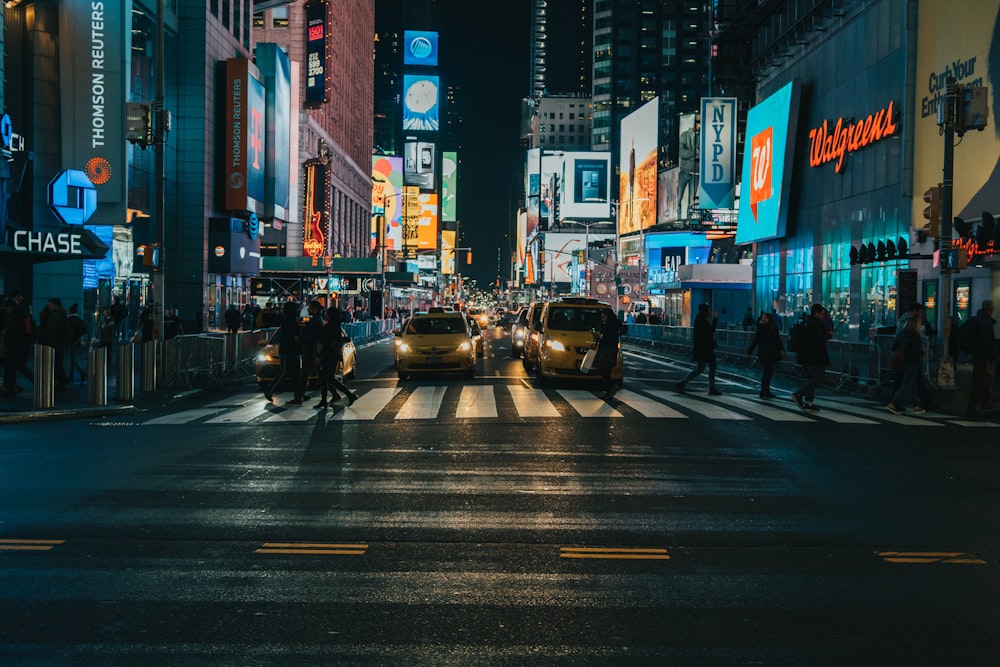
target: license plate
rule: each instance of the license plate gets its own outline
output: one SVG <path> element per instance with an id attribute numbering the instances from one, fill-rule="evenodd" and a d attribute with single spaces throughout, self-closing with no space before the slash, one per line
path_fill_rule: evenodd
<path id="1" fill-rule="evenodd" d="M 441 364 L 443 359 L 439 356 L 427 356 L 427 363 L 430 365 Z"/>

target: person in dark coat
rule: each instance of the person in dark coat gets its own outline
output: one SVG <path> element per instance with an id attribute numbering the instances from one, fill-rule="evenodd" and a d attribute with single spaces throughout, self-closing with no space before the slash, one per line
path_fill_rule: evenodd
<path id="1" fill-rule="evenodd" d="M 601 328 L 594 333 L 598 340 L 598 345 L 594 365 L 602 379 L 605 392 L 602 398 L 610 398 L 616 392 L 616 385 L 612 377 L 612 372 L 617 364 L 619 350 L 621 323 L 611 310 L 603 308 L 600 312 L 601 318 Z"/>
<path id="2" fill-rule="evenodd" d="M 320 365 L 320 378 L 321 400 L 314 408 L 319 409 L 325 408 L 330 404 L 341 399 L 338 389 L 348 398 L 348 406 L 352 405 L 357 399 L 358 395 L 350 390 L 337 376 L 337 371 L 342 359 L 342 348 L 344 341 L 339 308 L 334 306 L 327 309 L 325 314 L 326 320 L 321 332 L 318 348 L 318 357 Z M 331 394 L 329 404 L 327 399 L 328 390 Z"/>
<path id="3" fill-rule="evenodd" d="M 893 351 L 900 350 L 902 355 L 901 379 L 900 384 L 891 397 L 886 409 L 895 414 L 902 414 L 905 410 L 906 404 L 902 401 L 910 394 L 912 410 L 914 414 L 922 414 L 927 412 L 921 405 L 919 386 L 922 382 L 922 375 L 921 362 L 924 354 L 923 343 L 919 331 L 921 320 L 920 314 L 907 319 L 903 329 L 897 335 L 892 347 Z"/>
<path id="4" fill-rule="evenodd" d="M 966 417 L 975 419 L 977 409 L 986 409 L 990 407 L 994 377 L 994 370 L 998 357 L 995 332 L 994 305 L 991 300 L 983 301 L 982 306 L 971 323 L 975 330 L 971 340 L 971 353 L 973 365 L 973 374 L 966 411 Z"/>
<path id="5" fill-rule="evenodd" d="M 762 367 L 760 398 L 773 398 L 777 397 L 770 391 L 770 384 L 775 367 L 784 356 L 784 347 L 778 330 L 772 315 L 762 311 L 757 323 L 754 337 L 747 351 L 749 357 L 756 348 L 758 359 Z"/>
<path id="6" fill-rule="evenodd" d="M 242 319 L 241 313 L 235 304 L 230 304 L 227 309 L 225 315 L 225 322 L 229 333 L 236 333 L 239 331 Z"/>
<path id="7" fill-rule="evenodd" d="M 287 375 L 297 380 L 299 374 L 301 357 L 301 346 L 298 339 L 300 334 L 299 317 L 299 303 L 290 301 L 285 304 L 282 311 L 282 320 L 279 329 L 279 357 L 281 361 L 281 366 L 278 374 L 269 387 L 265 391 L 265 398 L 271 403 L 274 394 L 279 388 Z"/>
<path id="8" fill-rule="evenodd" d="M 33 320 L 29 325 L 30 312 L 14 298 L 8 298 L 4 300 L 5 326 L 3 333 L 5 354 L 4 367 L 4 380 L 2 397 L 14 398 L 17 390 L 16 381 L 16 374 L 19 370 L 29 381 L 34 381 L 34 377 L 26 364 L 32 338 L 29 329 L 34 330 Z"/>
<path id="9" fill-rule="evenodd" d="M 69 381 L 65 366 L 65 352 L 71 338 L 68 322 L 68 312 L 62 307 L 60 298 L 52 297 L 40 314 L 40 320 L 39 343 L 54 349 L 54 380 L 56 389 L 62 389 Z"/>
<path id="10" fill-rule="evenodd" d="M 696 364 L 695 368 L 675 386 L 679 393 L 684 393 L 686 383 L 701 374 L 707 366 L 709 370 L 709 395 L 717 396 L 723 394 L 715 387 L 715 380 L 717 365 L 714 335 L 718 322 L 717 312 L 710 312 L 710 307 L 706 302 L 699 306 L 699 311 L 695 318 L 693 325 L 693 353 L 692 357 Z"/>
<path id="11" fill-rule="evenodd" d="M 797 362 L 804 367 L 807 374 L 807 381 L 801 388 L 792 394 L 793 401 L 802 409 L 813 412 L 819 411 L 819 407 L 814 405 L 815 390 L 823 384 L 825 373 L 825 368 L 831 364 L 827 348 L 828 335 L 823 323 L 824 314 L 826 309 L 820 304 L 814 304 L 811 308 L 809 316 L 804 318 L 805 328 L 797 343 Z"/>
<path id="12" fill-rule="evenodd" d="M 313 300 L 308 303 L 308 318 L 300 329 L 298 339 L 301 350 L 301 368 L 299 374 L 295 396 L 290 404 L 300 406 L 305 399 L 309 378 L 318 365 L 317 349 L 322 335 L 323 323 L 320 315 L 323 309 L 320 302 Z"/>

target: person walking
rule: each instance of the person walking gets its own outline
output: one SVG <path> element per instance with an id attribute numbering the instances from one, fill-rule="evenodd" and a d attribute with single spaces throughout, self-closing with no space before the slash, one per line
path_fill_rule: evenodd
<path id="1" fill-rule="evenodd" d="M 797 337 L 795 350 L 797 354 L 797 362 L 804 367 L 807 374 L 806 383 L 792 394 L 793 401 L 801 408 L 807 411 L 819 411 L 819 407 L 814 405 L 815 390 L 823 384 L 826 367 L 831 364 L 827 348 L 828 336 L 823 323 L 823 319 L 825 308 L 820 304 L 813 304 L 809 316 L 803 319 L 803 330 Z"/>
<path id="2" fill-rule="evenodd" d="M 65 351 L 70 339 L 70 332 L 67 320 L 67 311 L 61 306 L 61 300 L 57 297 L 52 297 L 47 303 L 40 314 L 39 343 L 52 348 L 54 352 L 54 380 L 56 389 L 63 389 L 68 382 L 68 378 L 65 367 Z"/>
<path id="3" fill-rule="evenodd" d="M 127 340 L 126 325 L 126 320 L 129 312 L 120 297 L 115 297 L 113 303 L 110 308 L 110 313 L 114 320 L 116 329 L 115 342 L 122 342 Z"/>
<path id="4" fill-rule="evenodd" d="M 67 319 L 67 323 L 70 334 L 70 340 L 67 345 L 68 370 L 69 380 L 71 384 L 74 374 L 78 372 L 81 384 L 87 381 L 87 375 L 86 370 L 82 367 L 77 359 L 77 350 L 83 346 L 83 338 L 86 332 L 86 327 L 82 319 L 78 313 L 78 304 L 72 304 L 69 309 Z"/>
<path id="5" fill-rule="evenodd" d="M 972 328 L 968 342 L 968 347 L 973 363 L 973 372 L 965 416 L 969 418 L 975 418 L 978 409 L 989 409 L 992 397 L 992 387 L 994 379 L 994 370 L 998 357 L 995 332 L 994 305 L 991 300 L 985 300 L 970 324 Z"/>
<path id="6" fill-rule="evenodd" d="M 784 357 L 784 347 L 778 330 L 771 313 L 762 312 L 757 323 L 755 333 L 747 352 L 748 358 L 757 348 L 757 355 L 762 368 L 760 391 L 760 398 L 770 399 L 777 397 L 771 392 L 770 384 L 776 364 Z"/>
<path id="7" fill-rule="evenodd" d="M 297 381 L 300 367 L 301 355 L 301 346 L 298 340 L 299 336 L 299 314 L 300 308 L 298 302 L 288 301 L 282 309 L 282 318 L 279 330 L 279 356 L 281 364 L 278 374 L 272 382 L 269 388 L 265 389 L 265 397 L 269 403 L 273 401 L 273 397 L 286 377 L 290 376 Z"/>
<path id="8" fill-rule="evenodd" d="M 919 330 L 921 319 L 919 315 L 909 317 L 906 321 L 902 331 L 896 337 L 892 347 L 893 351 L 899 350 L 902 356 L 901 375 L 901 381 L 899 386 L 890 398 L 887 409 L 894 414 L 901 414 L 906 410 L 904 401 L 909 396 L 913 414 L 922 414 L 927 411 L 921 406 L 921 401 L 919 387 L 922 382 L 922 375 L 921 363 L 924 355 L 923 342 Z"/>
<path id="9" fill-rule="evenodd" d="M 300 406 L 307 397 L 306 392 L 310 377 L 318 365 L 317 350 L 322 334 L 323 322 L 320 316 L 323 309 L 320 301 L 312 300 L 307 306 L 308 316 L 307 321 L 300 329 L 298 339 L 300 345 L 302 361 L 297 382 L 295 395 L 290 404 Z"/>
<path id="10" fill-rule="evenodd" d="M 234 334 L 239 331 L 242 319 L 241 313 L 235 304 L 230 304 L 227 309 L 225 315 L 225 322 L 229 333 Z"/>
<path id="11" fill-rule="evenodd" d="M 617 363 L 620 341 L 621 323 L 611 310 L 603 308 L 600 312 L 601 320 L 601 328 L 594 332 L 598 342 L 597 352 L 594 362 L 594 366 L 602 378 L 602 384 L 605 391 L 602 398 L 606 399 L 612 397 L 615 393 L 617 388 L 611 374 Z"/>
<path id="12" fill-rule="evenodd" d="M 348 408 L 358 399 L 358 395 L 350 390 L 337 375 L 337 371 L 342 361 L 343 346 L 344 340 L 340 312 L 336 305 L 326 309 L 325 314 L 326 320 L 321 332 L 318 347 L 318 358 L 320 370 L 320 379 L 321 401 L 313 407 L 317 409 L 325 408 L 330 404 L 341 399 L 338 389 L 348 398 Z M 327 400 L 328 391 L 331 393 L 329 404 Z"/>
<path id="13" fill-rule="evenodd" d="M 3 332 L 5 355 L 3 392 L 2 396 L 6 398 L 14 398 L 18 389 L 16 385 L 16 373 L 21 372 L 29 381 L 34 382 L 34 377 L 32 373 L 27 367 L 28 352 L 34 336 L 34 322 L 29 312 L 14 298 L 8 297 L 4 302 L 5 319 L 6 325 Z"/>
<path id="14" fill-rule="evenodd" d="M 715 381 L 717 366 L 714 335 L 718 322 L 717 312 L 711 311 L 707 303 L 699 304 L 699 311 L 695 318 L 693 325 L 693 353 L 692 357 L 696 364 L 695 368 L 683 379 L 677 383 L 676 388 L 679 393 L 683 394 L 687 383 L 702 373 L 707 365 L 709 372 L 709 389 L 708 394 L 714 396 L 723 395 L 715 386 Z"/>

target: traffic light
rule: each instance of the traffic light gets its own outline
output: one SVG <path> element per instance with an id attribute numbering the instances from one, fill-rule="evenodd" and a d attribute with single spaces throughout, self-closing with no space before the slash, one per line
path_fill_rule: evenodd
<path id="1" fill-rule="evenodd" d="M 942 184 L 932 187 L 924 192 L 923 199 L 928 205 L 923 212 L 923 217 L 929 222 L 917 231 L 922 231 L 935 238 L 940 236 L 941 203 L 942 201 Z"/>
<path id="2" fill-rule="evenodd" d="M 979 250 L 985 251 L 993 239 L 996 225 L 993 216 L 985 212 L 976 231 L 976 242 Z"/>
<path id="3" fill-rule="evenodd" d="M 971 232 L 971 228 L 970 224 L 960 217 L 954 217 L 953 224 L 954 230 L 958 233 L 960 238 L 964 239 L 969 238 Z"/>

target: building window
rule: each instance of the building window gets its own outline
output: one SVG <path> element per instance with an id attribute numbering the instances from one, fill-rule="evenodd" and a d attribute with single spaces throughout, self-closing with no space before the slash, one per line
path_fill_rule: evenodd
<path id="1" fill-rule="evenodd" d="M 288 7 L 280 7 L 271 10 L 272 24 L 273 28 L 288 28 Z"/>
<path id="2" fill-rule="evenodd" d="M 253 28 L 263 28 L 265 24 L 264 13 L 262 12 L 255 12 L 253 15 Z"/>

